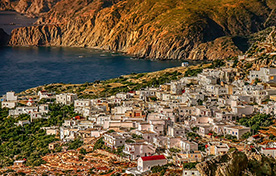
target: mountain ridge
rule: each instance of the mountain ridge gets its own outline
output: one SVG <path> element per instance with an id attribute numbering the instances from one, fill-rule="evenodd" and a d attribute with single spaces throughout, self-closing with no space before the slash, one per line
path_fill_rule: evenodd
<path id="1" fill-rule="evenodd" d="M 246 1 L 224 0 L 209 1 L 205 0 L 195 1 L 191 0 L 185 1 L 179 0 L 175 1 L 167 0 L 140 0 L 136 1 L 132 0 L 79 0 L 75 1 L 71 0 L 59 0 L 47 13 L 43 13 L 35 26 L 25 27 L 16 29 L 12 32 L 9 45 L 14 46 L 30 45 L 88 47 L 124 52 L 137 57 L 156 59 L 188 59 L 199 60 L 208 59 L 212 60 L 217 59 L 223 59 L 243 53 L 234 41 L 234 37 L 239 36 L 245 37 L 255 32 L 262 30 L 266 27 L 276 25 L 276 23 L 273 17 L 276 16 L 275 9 L 276 0 L 252 0 Z"/>

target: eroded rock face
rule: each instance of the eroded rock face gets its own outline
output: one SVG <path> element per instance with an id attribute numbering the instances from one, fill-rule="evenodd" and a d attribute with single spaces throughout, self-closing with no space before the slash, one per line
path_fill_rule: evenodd
<path id="1" fill-rule="evenodd" d="M 201 175 L 206 176 L 227 176 L 240 175 L 248 166 L 248 161 L 247 157 L 244 153 L 235 151 L 231 153 L 230 153 L 220 156 L 218 156 L 208 161 L 203 162 L 196 165 L 196 167 L 201 174 Z"/>
<path id="2" fill-rule="evenodd" d="M 35 4 L 42 4 L 49 3 L 55 5 L 45 9 L 50 9 L 48 13 L 44 14 L 36 23 L 38 26 L 27 27 L 16 29 L 12 32 L 11 36 L 10 45 L 35 45 L 58 46 L 90 47 L 118 51 L 141 57 L 155 59 L 191 59 L 195 60 L 212 59 L 223 59 L 242 53 L 233 41 L 231 36 L 238 35 L 242 35 L 246 36 L 263 28 L 263 24 L 268 21 L 267 25 L 275 25 L 272 19 L 271 21 L 272 7 L 264 2 L 260 2 L 257 0 L 252 0 L 252 2 L 222 1 L 218 3 L 213 3 L 206 0 L 196 1 L 168 1 L 162 0 L 158 1 L 144 0 L 59 0 L 28 0 Z M 27 0 L 21 0 L 15 5 L 9 5 L 24 13 L 31 11 L 38 13 L 45 8 L 32 8 L 26 5 Z"/>
<path id="3" fill-rule="evenodd" d="M 276 167 L 276 161 L 274 158 L 265 156 L 260 154 L 258 154 L 255 152 L 248 151 L 244 152 L 233 151 L 233 152 L 225 154 L 226 155 L 217 156 L 207 161 L 197 164 L 196 167 L 200 174 L 204 176 L 231 176 L 236 175 L 234 176 L 243 175 L 252 175 L 257 176 L 268 175 L 272 176 L 275 175 Z"/>
<path id="4" fill-rule="evenodd" d="M 47 12 L 60 0 L 0 0 L 0 10 L 14 10 L 20 13 L 25 14 L 28 16 L 33 17 L 39 16 L 43 13 Z"/>

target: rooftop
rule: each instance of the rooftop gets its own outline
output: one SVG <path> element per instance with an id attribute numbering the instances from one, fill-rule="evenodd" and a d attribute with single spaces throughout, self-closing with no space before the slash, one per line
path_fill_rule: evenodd
<path id="1" fill-rule="evenodd" d="M 141 157 L 143 161 L 159 160 L 166 160 L 165 156 L 163 155 L 157 155 L 153 156 Z"/>

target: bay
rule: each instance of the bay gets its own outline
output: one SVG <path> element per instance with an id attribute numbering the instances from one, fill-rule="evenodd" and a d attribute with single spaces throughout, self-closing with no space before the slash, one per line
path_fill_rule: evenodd
<path id="1" fill-rule="evenodd" d="M 96 80 L 104 80 L 117 77 L 128 74 L 134 73 L 149 72 L 161 70 L 167 68 L 179 66 L 181 65 L 181 61 L 155 61 L 139 59 L 139 60 L 132 59 L 131 57 L 116 53 L 112 53 L 100 50 L 85 48 L 55 47 L 4 47 L 0 49 L 0 95 L 5 93 L 7 91 L 13 91 L 18 92 L 41 85 L 53 83 L 79 83 L 92 82 Z"/>

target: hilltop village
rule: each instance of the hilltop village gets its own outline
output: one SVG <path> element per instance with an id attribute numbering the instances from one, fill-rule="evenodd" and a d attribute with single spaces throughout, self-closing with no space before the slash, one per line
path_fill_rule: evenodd
<path id="1" fill-rule="evenodd" d="M 163 84 L 158 87 L 147 87 L 139 90 L 119 93 L 109 97 L 90 99 L 81 99 L 74 93 L 64 93 L 58 94 L 44 90 L 38 91 L 36 96 L 30 97 L 17 97 L 14 92 L 8 92 L 2 98 L 1 107 L 8 110 L 8 118 L 16 118 L 24 116 L 13 124 L 18 127 L 31 126 L 39 120 L 51 121 L 54 106 L 63 107 L 72 107 L 74 112 L 68 117 L 55 125 L 41 126 L 39 130 L 43 130 L 45 136 L 52 136 L 53 140 L 47 143 L 48 152 L 45 156 L 41 156 L 43 163 L 39 166 L 31 167 L 27 163 L 30 158 L 14 157 L 10 166 L 2 166 L 1 173 L 15 172 L 48 174 L 93 175 L 138 175 L 145 174 L 168 175 L 168 171 L 177 175 L 204 175 L 204 171 L 199 168 L 197 164 L 234 151 L 248 151 L 267 156 L 276 157 L 276 129 L 275 124 L 276 104 L 276 68 L 271 67 L 267 68 L 263 67 L 250 71 L 246 78 L 240 80 L 241 74 L 236 68 L 232 67 L 233 62 L 227 62 L 224 67 L 216 68 L 206 68 L 195 76 L 186 77 Z M 188 67 L 188 63 L 183 63 L 183 67 Z M 66 116 L 61 111 L 60 118 Z M 75 147 L 71 147 L 74 143 Z"/>

